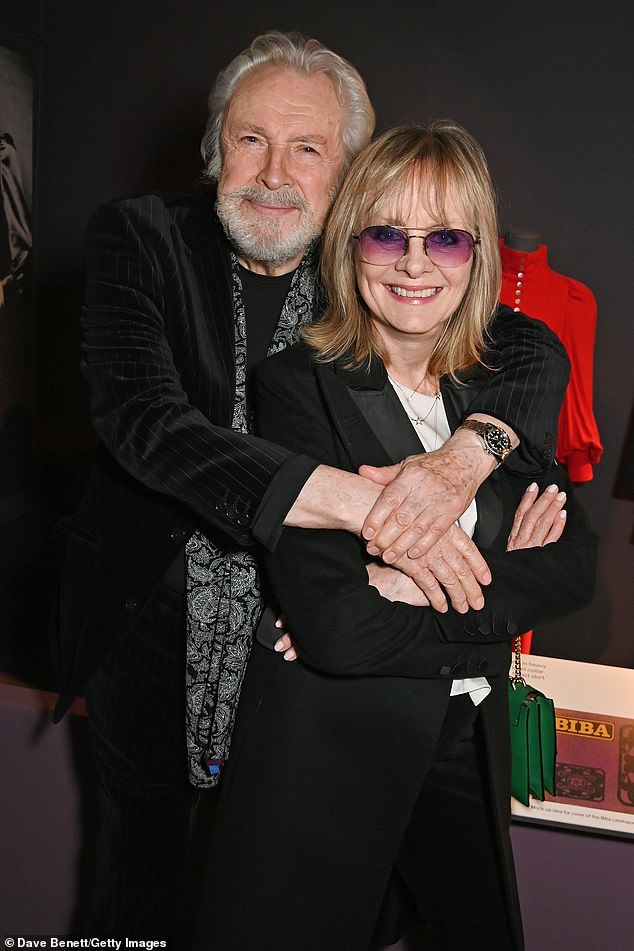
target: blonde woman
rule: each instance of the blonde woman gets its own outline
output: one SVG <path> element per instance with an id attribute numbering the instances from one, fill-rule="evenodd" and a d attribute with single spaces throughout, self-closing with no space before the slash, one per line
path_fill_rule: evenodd
<path id="1" fill-rule="evenodd" d="M 434 611 L 399 571 L 372 564 L 361 542 L 347 533 L 284 528 L 275 552 L 266 560 L 273 592 L 292 629 L 299 661 L 286 665 L 271 651 L 256 644 L 248 669 L 211 848 L 198 946 L 240 951 L 366 951 L 379 936 L 395 940 L 413 916 L 424 920 L 430 948 L 446 951 L 516 951 L 524 946 L 509 834 L 509 756 L 507 682 L 512 636 L 585 605 L 593 592 L 596 541 L 562 471 L 556 464 L 538 486 L 501 464 L 485 484 L 454 529 L 474 536 L 494 576 L 482 611 Z M 500 279 L 494 194 L 486 162 L 478 145 L 459 125 L 439 122 L 427 128 L 401 128 L 383 134 L 355 160 L 333 208 L 324 237 L 322 276 L 328 303 L 322 320 L 306 331 L 304 342 L 264 363 L 259 376 L 259 421 L 262 434 L 331 465 L 355 471 L 362 463 L 381 466 L 440 446 L 467 415 L 470 402 L 496 373 L 496 349 L 504 338 L 506 310 L 496 308 Z M 505 455 L 487 427 L 480 430 L 483 451 Z"/>

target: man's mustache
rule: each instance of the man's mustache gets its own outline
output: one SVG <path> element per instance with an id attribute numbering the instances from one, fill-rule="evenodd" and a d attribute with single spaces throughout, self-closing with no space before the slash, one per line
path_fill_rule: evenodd
<path id="1" fill-rule="evenodd" d="M 222 196 L 232 200 L 250 200 L 265 206 L 276 207 L 295 207 L 304 212 L 310 213 L 310 206 L 301 193 L 291 189 L 281 189 L 274 191 L 259 188 L 255 186 L 245 186 Z"/>

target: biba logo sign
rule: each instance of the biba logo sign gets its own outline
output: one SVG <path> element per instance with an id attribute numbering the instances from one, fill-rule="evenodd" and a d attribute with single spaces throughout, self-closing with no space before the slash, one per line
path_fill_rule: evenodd
<path id="1" fill-rule="evenodd" d="M 556 726 L 557 732 L 578 735 L 591 738 L 610 741 L 614 739 L 615 733 L 614 723 L 607 721 L 599 721 L 573 718 L 562 716 L 556 716 Z"/>

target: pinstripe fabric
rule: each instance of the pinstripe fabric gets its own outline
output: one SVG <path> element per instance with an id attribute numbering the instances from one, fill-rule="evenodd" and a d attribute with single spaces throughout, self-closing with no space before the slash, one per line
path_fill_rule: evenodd
<path id="1" fill-rule="evenodd" d="M 498 372 L 488 374 L 485 388 L 476 392 L 468 413 L 486 413 L 511 426 L 521 439 L 519 450 L 511 454 L 505 465 L 511 470 L 526 475 L 538 475 L 548 469 L 552 463 L 556 446 L 559 411 L 569 379 L 570 365 L 565 349 L 554 333 L 541 322 L 533 320 L 500 304 L 494 325 L 495 335 L 485 355 L 486 364 Z M 484 372 L 476 370 L 472 378 L 481 386 Z M 471 375 L 465 375 L 465 381 L 469 381 Z"/>
<path id="2" fill-rule="evenodd" d="M 179 927 L 182 876 L 186 865 L 192 791 L 187 782 L 182 726 L 184 718 L 184 694 L 181 683 L 172 673 L 184 665 L 184 611 L 181 597 L 164 589 L 136 620 L 86 687 L 86 698 L 97 777 L 101 818 L 97 848 L 97 866 L 91 904 L 84 926 L 86 934 L 166 938 L 177 934 Z M 145 690 L 137 689 L 142 680 Z"/>
<path id="3" fill-rule="evenodd" d="M 176 237 L 175 217 L 182 213 L 182 206 L 166 203 L 155 195 L 102 207 L 89 228 L 87 288 L 83 325 L 83 371 L 90 385 L 92 419 L 103 443 L 122 466 L 149 487 L 178 499 L 204 520 L 211 520 L 227 534 L 236 536 L 236 523 L 217 510 L 217 501 L 228 491 L 245 516 L 250 519 L 271 476 L 288 454 L 276 446 L 231 431 L 235 374 L 233 364 L 234 333 L 224 245 L 219 239 L 193 248 Z"/>
<path id="4" fill-rule="evenodd" d="M 231 429 L 235 383 L 233 318 L 227 243 L 212 211 L 213 193 L 206 191 L 193 199 L 148 195 L 105 205 L 96 212 L 88 228 L 86 297 L 83 313 L 82 368 L 91 388 L 91 413 L 103 447 L 80 507 L 67 526 L 64 570 L 57 612 L 50 629 L 61 691 L 57 719 L 103 660 L 117 635 L 125 631 L 150 598 L 165 571 L 196 527 L 230 545 L 250 544 L 248 529 L 268 484 L 290 453 L 274 444 Z"/>

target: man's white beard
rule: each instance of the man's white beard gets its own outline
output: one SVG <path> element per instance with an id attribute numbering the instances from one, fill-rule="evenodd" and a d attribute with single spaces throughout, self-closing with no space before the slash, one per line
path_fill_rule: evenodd
<path id="1" fill-rule="evenodd" d="M 273 192 L 253 186 L 245 186 L 218 196 L 216 206 L 218 216 L 228 237 L 238 254 L 246 260 L 277 267 L 304 255 L 312 243 L 319 237 L 321 230 L 317 225 L 311 208 L 301 194 L 288 189 Z M 299 219 L 294 227 L 290 228 L 287 223 L 272 217 L 258 219 L 254 216 L 248 222 L 243 214 L 242 203 L 245 199 L 274 207 L 291 207 L 299 209 Z"/>

